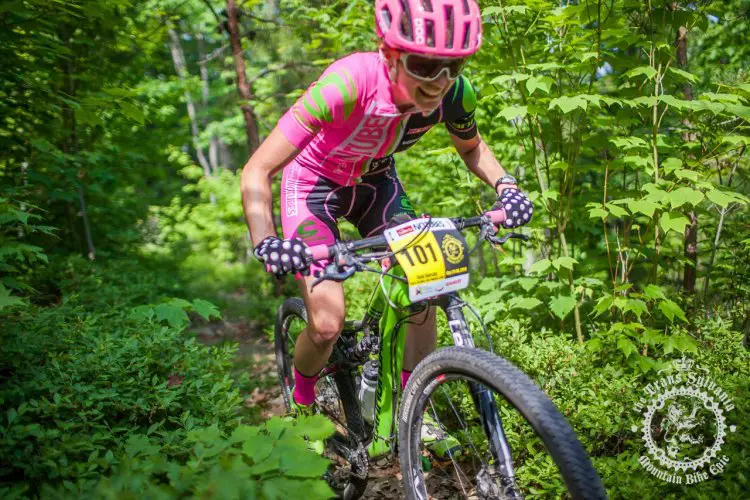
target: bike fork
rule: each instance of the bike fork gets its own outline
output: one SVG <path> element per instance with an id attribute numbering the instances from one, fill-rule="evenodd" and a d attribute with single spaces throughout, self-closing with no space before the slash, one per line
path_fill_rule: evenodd
<path id="1" fill-rule="evenodd" d="M 492 393 L 485 387 L 476 383 L 469 383 L 472 398 L 479 414 L 486 434 L 490 441 L 491 452 L 496 463 L 496 472 L 500 477 L 500 482 L 508 498 L 521 497 L 517 489 L 515 481 L 515 472 L 513 464 L 511 450 L 506 438 L 502 425 L 502 421 Z M 463 303 L 453 293 L 445 296 L 446 300 L 442 305 L 448 319 L 449 326 L 455 345 L 474 349 L 474 343 L 462 310 Z"/>

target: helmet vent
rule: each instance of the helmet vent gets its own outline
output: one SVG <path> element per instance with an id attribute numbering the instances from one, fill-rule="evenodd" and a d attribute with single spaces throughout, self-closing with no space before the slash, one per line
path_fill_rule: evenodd
<path id="1" fill-rule="evenodd" d="M 381 21 L 382 20 L 381 26 L 383 27 L 383 31 L 387 31 L 390 30 L 392 22 L 392 16 L 390 11 L 387 6 L 380 10 Z"/>
<path id="2" fill-rule="evenodd" d="M 452 6 L 445 6 L 444 9 L 447 29 L 445 46 L 448 48 L 453 48 L 454 28 L 454 11 Z"/>
<path id="3" fill-rule="evenodd" d="M 470 9 L 468 0 L 463 0 L 463 5 L 464 15 L 469 15 L 470 13 Z"/>
<path id="4" fill-rule="evenodd" d="M 464 35 L 462 47 L 464 49 L 468 49 L 470 41 L 471 29 L 471 21 L 464 23 Z"/>
<path id="5" fill-rule="evenodd" d="M 406 39 L 413 42 L 412 18 L 410 9 L 408 4 L 406 0 L 400 0 L 402 8 L 402 13 L 400 23 L 399 23 L 401 35 Z"/>
<path id="6" fill-rule="evenodd" d="M 433 12 L 432 0 L 421 0 L 421 5 L 425 12 Z"/>
<path id="7" fill-rule="evenodd" d="M 435 36 L 434 21 L 427 19 L 425 22 L 425 31 L 426 43 L 428 47 L 435 48 Z"/>

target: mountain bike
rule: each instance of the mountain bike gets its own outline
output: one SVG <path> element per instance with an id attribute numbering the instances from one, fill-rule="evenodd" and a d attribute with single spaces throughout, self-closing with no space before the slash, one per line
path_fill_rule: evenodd
<path id="1" fill-rule="evenodd" d="M 407 499 L 456 498 L 516 499 L 538 494 L 586 499 L 607 498 L 601 480 L 573 430 L 543 391 L 522 371 L 492 351 L 492 342 L 479 314 L 457 294 L 469 284 L 469 255 L 485 241 L 497 244 L 525 236 L 513 233 L 498 237 L 495 227 L 506 219 L 503 209 L 468 218 L 417 218 L 387 228 L 383 235 L 311 248 L 315 262 L 328 261 L 312 286 L 324 280 L 344 281 L 360 271 L 381 274 L 361 320 L 347 322 L 316 385 L 319 410 L 336 425 L 336 433 L 327 441 L 325 455 L 333 461 L 326 478 L 338 496 L 348 499 L 359 498 L 366 488 L 369 458 L 398 454 Z M 400 380 L 407 324 L 425 316 L 432 305 L 444 310 L 454 346 L 441 348 L 424 358 L 414 370 L 402 394 Z M 303 300 L 290 298 L 279 308 L 276 321 L 275 346 L 278 372 L 287 409 L 291 410 L 293 383 L 292 357 L 296 338 L 308 321 Z M 439 457 L 422 446 L 424 432 L 445 432 L 460 444 Z M 377 369 L 377 388 L 374 409 L 362 404 L 358 392 L 365 370 Z M 471 311 L 484 331 L 487 350 L 478 349 L 463 310 Z M 480 229 L 476 244 L 472 251 L 460 231 L 470 228 Z M 540 480 L 554 470 L 558 472 L 554 480 Z M 380 270 L 366 265 L 372 262 L 380 263 Z"/>

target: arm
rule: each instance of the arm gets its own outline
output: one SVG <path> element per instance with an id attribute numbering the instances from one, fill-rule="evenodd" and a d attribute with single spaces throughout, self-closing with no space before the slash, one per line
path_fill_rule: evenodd
<path id="1" fill-rule="evenodd" d="M 246 221 L 250 230 L 252 240 L 254 245 L 259 244 L 264 238 L 275 235 L 272 213 L 272 201 L 271 180 L 274 175 L 284 168 L 289 161 L 296 157 L 300 150 L 288 140 L 277 125 L 244 166 L 241 177 L 241 188 L 242 200 Z"/>
<path id="2" fill-rule="evenodd" d="M 494 188 L 495 182 L 506 173 L 501 165 L 487 145 L 478 133 L 470 139 L 462 139 L 450 133 L 456 150 L 470 171 L 488 185 Z M 507 187 L 517 187 L 513 185 L 499 184 L 497 190 L 498 194 Z"/>

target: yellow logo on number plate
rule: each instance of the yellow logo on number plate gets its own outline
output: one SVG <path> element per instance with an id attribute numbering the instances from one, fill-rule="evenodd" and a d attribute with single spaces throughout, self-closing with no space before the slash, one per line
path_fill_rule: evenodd
<path id="1" fill-rule="evenodd" d="M 459 264 L 463 259 L 464 253 L 463 244 L 456 238 L 448 234 L 444 236 L 441 247 L 446 258 L 452 264 Z"/>

